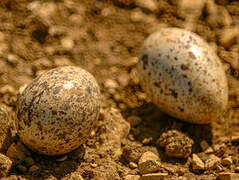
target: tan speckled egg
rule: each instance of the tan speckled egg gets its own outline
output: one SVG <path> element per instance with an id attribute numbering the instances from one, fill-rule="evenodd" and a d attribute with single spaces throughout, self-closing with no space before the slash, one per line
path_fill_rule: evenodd
<path id="1" fill-rule="evenodd" d="M 155 104 L 163 111 L 174 117 L 193 123 L 204 124 L 209 123 L 219 117 L 226 109 L 228 101 L 228 87 L 225 73 L 221 62 L 215 53 L 204 40 L 197 35 L 189 31 L 177 28 L 163 28 L 158 31 L 150 35 L 145 41 L 142 48 L 137 66 L 140 83 L 143 89 Z"/>
<path id="2" fill-rule="evenodd" d="M 35 79 L 25 89 L 18 99 L 17 110 L 17 119 L 18 134 L 22 142 L 35 152 L 47 155 L 58 155 L 70 152 L 78 147 L 83 143 L 84 143 L 98 119 L 100 107 L 100 89 L 94 77 L 86 71 L 78 67 L 70 66 L 66 66 L 64 67 L 56 68 L 44 73 Z"/>

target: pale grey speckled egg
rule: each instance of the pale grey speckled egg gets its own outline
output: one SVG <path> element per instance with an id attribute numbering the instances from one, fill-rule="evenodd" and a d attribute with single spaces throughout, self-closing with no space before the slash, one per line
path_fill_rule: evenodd
<path id="1" fill-rule="evenodd" d="M 94 77 L 86 71 L 78 67 L 70 66 L 66 66 L 64 67 L 56 68 L 44 73 L 35 79 L 34 79 L 32 83 L 28 85 L 18 99 L 17 110 L 17 119 L 18 134 L 22 142 L 35 152 L 47 155 L 58 155 L 70 152 L 78 147 L 83 143 L 84 143 L 98 119 L 100 107 L 100 89 Z"/>
<path id="2" fill-rule="evenodd" d="M 143 89 L 155 104 L 163 111 L 174 117 L 193 123 L 204 124 L 209 123 L 220 116 L 226 109 L 228 101 L 228 87 L 225 73 L 222 64 L 216 54 L 204 40 L 194 33 L 183 29 L 175 28 L 163 28 L 158 31 L 150 35 L 145 41 L 142 48 L 137 66 L 140 83 Z"/>

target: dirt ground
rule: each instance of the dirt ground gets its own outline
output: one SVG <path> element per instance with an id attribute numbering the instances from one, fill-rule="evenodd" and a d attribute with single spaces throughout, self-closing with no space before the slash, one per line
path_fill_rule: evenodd
<path id="1" fill-rule="evenodd" d="M 8 132 L 5 142 L 0 151 L 12 159 L 13 165 L 4 180 L 39 179 L 78 179 L 111 180 L 130 179 L 135 180 L 139 179 L 142 173 L 138 164 L 141 156 L 146 152 L 150 151 L 157 155 L 160 161 L 160 167 L 156 172 L 167 174 L 157 178 L 172 179 L 215 179 L 223 172 L 236 173 L 239 169 L 239 117 L 238 113 L 239 101 L 239 1 L 235 0 L 190 1 L 186 0 L 151 0 L 147 1 L 133 0 L 34 0 L 0 0 L 0 105 L 7 110 L 9 123 L 14 120 L 19 88 L 29 83 L 37 76 L 45 71 L 59 66 L 70 65 L 80 66 L 94 75 L 100 85 L 102 94 L 102 108 L 99 122 L 86 143 L 76 150 L 64 156 L 50 157 L 36 154 L 22 145 L 17 135 L 14 134 L 14 125 L 10 124 L 12 133 Z M 154 106 L 140 87 L 136 69 L 137 58 L 142 44 L 147 36 L 161 27 L 177 27 L 189 29 L 198 34 L 214 48 L 224 65 L 228 76 L 230 106 L 225 115 L 209 125 L 199 125 L 187 123 L 173 118 L 160 112 L 158 108 Z M 159 141 L 169 136 L 177 143 L 170 155 Z M 194 152 L 205 163 L 205 168 L 196 171 L 192 166 Z M 213 157 L 219 160 L 211 166 L 207 160 Z M 15 150 L 8 150 L 15 145 Z"/>

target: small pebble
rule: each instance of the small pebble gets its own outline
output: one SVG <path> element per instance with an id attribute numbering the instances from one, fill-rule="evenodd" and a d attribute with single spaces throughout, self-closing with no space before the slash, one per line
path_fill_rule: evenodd
<path id="1" fill-rule="evenodd" d="M 153 141 L 153 137 L 147 137 L 149 138 L 145 138 L 142 140 L 142 144 L 146 145 L 147 144 L 151 143 Z"/>
<path id="2" fill-rule="evenodd" d="M 19 57 L 17 55 L 13 54 L 8 54 L 7 59 L 7 61 L 11 64 L 15 66 L 19 63 Z"/>
<path id="3" fill-rule="evenodd" d="M 0 178 L 2 178 L 8 176 L 9 171 L 11 170 L 13 162 L 12 164 L 12 162 L 8 157 L 3 154 L 0 153 Z"/>
<path id="4" fill-rule="evenodd" d="M 118 77 L 117 79 L 120 84 L 122 87 L 126 87 L 128 85 L 130 78 L 128 74 L 129 73 L 123 72 L 125 73 L 121 73 Z"/>
<path id="5" fill-rule="evenodd" d="M 138 166 L 136 163 L 132 162 L 130 162 L 129 165 L 130 168 L 133 169 L 137 168 Z"/>
<path id="6" fill-rule="evenodd" d="M 143 154 L 139 160 L 138 165 L 139 170 L 141 174 L 145 174 L 149 173 L 156 172 L 161 168 L 161 164 L 159 160 L 159 157 L 152 152 L 150 151 L 148 151 L 144 153 Z"/>
<path id="7" fill-rule="evenodd" d="M 157 141 L 157 144 L 162 147 L 165 147 L 165 153 L 166 155 L 171 157 L 186 158 L 190 155 L 192 150 L 192 146 L 194 143 L 194 142 L 191 138 L 186 135 L 182 133 L 177 130 L 168 130 L 168 131 L 163 133 Z"/>
<path id="8" fill-rule="evenodd" d="M 223 144 L 217 144 L 213 146 L 214 152 L 216 156 L 221 157 L 223 156 L 226 150 L 226 146 L 223 142 Z"/>
<path id="9" fill-rule="evenodd" d="M 119 87 L 119 85 L 115 80 L 111 79 L 107 79 L 104 84 L 105 87 L 109 89 L 115 89 Z"/>
<path id="10" fill-rule="evenodd" d="M 192 154 L 192 167 L 193 171 L 204 170 L 205 166 L 204 162 L 195 154 Z"/>
<path id="11" fill-rule="evenodd" d="M 7 156 L 12 159 L 14 163 L 22 162 L 26 157 L 27 154 L 29 154 L 29 152 L 24 146 L 24 145 L 18 142 L 16 145 L 16 143 L 12 143 L 10 147 L 8 148 L 7 152 Z"/>
<path id="12" fill-rule="evenodd" d="M 228 48 L 233 44 L 237 42 L 237 38 L 239 37 L 239 28 L 237 27 L 232 27 L 234 28 L 229 28 L 225 29 L 220 33 L 219 38 L 219 42 L 223 47 Z"/>
<path id="13" fill-rule="evenodd" d="M 138 73 L 136 69 L 137 68 L 133 68 L 130 73 L 130 77 L 132 81 L 132 84 L 135 85 L 139 84 L 139 80 Z"/>
<path id="14" fill-rule="evenodd" d="M 74 45 L 74 43 L 73 39 L 69 37 L 65 37 L 65 38 L 61 40 L 61 44 L 64 49 L 64 50 L 68 51 L 72 49 L 73 49 Z"/>
<path id="15" fill-rule="evenodd" d="M 138 61 L 138 57 L 132 57 L 122 62 L 122 66 L 123 65 L 127 67 L 131 67 L 136 65 Z"/>
<path id="16" fill-rule="evenodd" d="M 212 154 L 214 152 L 212 148 L 213 147 L 210 147 L 208 148 L 204 151 L 206 154 Z"/>
<path id="17" fill-rule="evenodd" d="M 90 164 L 92 168 L 94 168 L 98 167 L 98 164 L 94 163 L 92 163 Z"/>
<path id="18" fill-rule="evenodd" d="M 227 157 L 223 159 L 222 159 L 221 163 L 223 164 L 221 165 L 228 166 L 229 166 L 233 164 L 233 160 L 231 156 Z"/>
<path id="19" fill-rule="evenodd" d="M 168 174 L 166 173 L 152 173 L 150 174 L 146 174 L 142 175 L 142 180 L 164 180 L 166 176 L 167 178 Z"/>
<path id="20" fill-rule="evenodd" d="M 4 85 L 4 86 L 0 88 L 0 93 L 3 94 L 8 94 L 15 95 L 16 93 L 15 89 L 10 85 Z"/>
<path id="21" fill-rule="evenodd" d="M 29 172 L 35 172 L 41 169 L 36 165 L 34 165 L 29 168 Z"/>
<path id="22" fill-rule="evenodd" d="M 212 155 L 209 156 L 209 159 L 206 160 L 205 165 L 205 169 L 208 170 L 212 170 L 217 168 L 221 160 L 221 159 L 216 156 L 212 154 Z"/>

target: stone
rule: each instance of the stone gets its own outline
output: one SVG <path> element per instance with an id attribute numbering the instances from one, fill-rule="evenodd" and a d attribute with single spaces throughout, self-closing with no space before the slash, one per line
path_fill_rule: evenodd
<path id="1" fill-rule="evenodd" d="M 214 152 L 212 148 L 213 147 L 210 147 L 208 148 L 204 151 L 206 154 L 212 154 Z"/>
<path id="2" fill-rule="evenodd" d="M 3 154 L 0 153 L 0 178 L 7 177 L 10 170 L 11 170 L 13 162 L 12 164 L 12 161 L 9 159 L 11 158 L 9 158 Z"/>
<path id="3" fill-rule="evenodd" d="M 30 173 L 35 172 L 40 170 L 40 169 L 37 165 L 33 165 L 29 168 L 29 172 L 32 172 Z"/>
<path id="4" fill-rule="evenodd" d="M 136 65 L 138 61 L 138 57 L 134 56 L 136 57 L 131 57 L 128 59 L 122 62 L 122 65 L 127 67 L 131 67 Z"/>
<path id="5" fill-rule="evenodd" d="M 138 175 L 126 175 L 124 179 L 125 180 L 140 180 L 140 176 Z"/>
<path id="6" fill-rule="evenodd" d="M 229 166 L 233 164 L 233 160 L 231 156 L 227 156 L 229 157 L 224 158 L 221 160 L 221 164 L 225 166 Z"/>
<path id="7" fill-rule="evenodd" d="M 64 50 L 69 51 L 73 49 L 74 45 L 74 40 L 70 37 L 66 37 L 62 39 L 61 42 L 61 46 L 62 46 Z"/>
<path id="8" fill-rule="evenodd" d="M 205 166 L 204 162 L 195 154 L 192 154 L 192 167 L 193 171 L 195 171 L 204 170 Z"/>
<path id="9" fill-rule="evenodd" d="M 94 163 L 92 163 L 90 164 L 92 168 L 94 168 L 98 167 L 98 164 Z"/>
<path id="10" fill-rule="evenodd" d="M 226 146 L 223 142 L 222 144 L 217 144 L 213 146 L 214 152 L 215 155 L 219 157 L 222 157 L 224 154 L 226 150 Z"/>
<path id="11" fill-rule="evenodd" d="M 227 28 L 222 31 L 219 36 L 219 43 L 225 48 L 230 48 L 228 47 L 232 46 L 232 44 L 236 43 L 237 39 L 239 36 L 239 28 L 237 27 L 229 27 L 231 28 Z"/>
<path id="12" fill-rule="evenodd" d="M 41 57 L 43 58 L 40 58 L 32 62 L 32 64 L 35 68 L 40 69 L 42 69 L 51 68 L 53 65 L 52 61 L 45 57 Z"/>
<path id="13" fill-rule="evenodd" d="M 129 165 L 130 168 L 133 169 L 137 168 L 138 166 L 136 163 L 132 162 L 130 162 Z"/>
<path id="14" fill-rule="evenodd" d="M 221 159 L 216 156 L 213 154 L 208 157 L 210 158 L 206 160 L 205 165 L 205 169 L 208 170 L 212 170 L 217 168 L 220 163 Z"/>
<path id="15" fill-rule="evenodd" d="M 219 25 L 220 25 L 223 27 L 229 28 L 228 27 L 234 28 L 232 24 L 233 24 L 233 19 L 228 11 L 228 9 L 224 6 L 225 7 L 221 6 L 218 8 L 218 12 L 217 16 L 218 14 L 218 20 L 220 17 L 220 21 L 218 21 Z"/>
<path id="16" fill-rule="evenodd" d="M 121 73 L 117 78 L 118 81 L 122 87 L 126 87 L 128 85 L 130 78 L 130 77 L 127 72 L 123 72 L 125 73 Z"/>
<path id="17" fill-rule="evenodd" d="M 19 57 L 17 55 L 13 54 L 8 54 L 7 56 L 7 60 L 11 65 L 16 66 L 19 64 Z"/>
<path id="18" fill-rule="evenodd" d="M 142 175 L 142 180 L 164 180 L 167 175 L 168 177 L 168 174 L 166 173 L 152 173 L 150 174 L 146 174 Z"/>
<path id="19" fill-rule="evenodd" d="M 14 90 L 13 86 L 9 85 L 5 85 L 0 88 L 0 93 L 3 94 L 8 94 L 15 95 L 16 93 L 15 88 Z"/>
<path id="20" fill-rule="evenodd" d="M 132 11 L 130 17 L 131 21 L 134 22 L 141 22 L 146 21 L 147 17 L 148 16 L 139 9 L 136 9 Z M 130 67 L 130 65 L 128 66 L 127 64 L 126 67 Z M 138 62 L 138 58 L 137 60 L 136 64 Z"/>
<path id="21" fill-rule="evenodd" d="M 124 147 L 123 148 L 123 154 L 122 154 L 125 159 L 129 162 L 139 163 L 138 162 L 139 160 L 142 155 L 145 151 L 142 150 L 142 145 L 141 143 L 137 143 L 133 141 L 132 142 L 132 143 L 127 145 Z M 130 138 L 130 133 L 129 136 Z"/>
<path id="22" fill-rule="evenodd" d="M 152 152 L 150 151 L 148 151 L 144 153 L 143 154 L 139 160 L 138 165 L 139 170 L 141 174 L 145 174 L 155 172 L 159 170 L 160 170 L 161 166 L 161 164 L 159 160 L 159 157 Z"/>
<path id="23" fill-rule="evenodd" d="M 119 87 L 119 85 L 115 80 L 111 79 L 107 79 L 104 84 L 105 87 L 109 89 L 115 89 Z"/>
<path id="24" fill-rule="evenodd" d="M 192 146 L 194 142 L 192 139 L 177 130 L 170 130 L 168 131 L 163 133 L 157 141 L 157 144 L 162 147 L 165 147 L 165 151 L 166 155 L 171 156 L 169 157 L 186 158 L 191 154 L 192 149 Z"/>
<path id="25" fill-rule="evenodd" d="M 217 177 L 218 180 L 238 180 L 239 178 L 239 174 L 235 173 L 227 172 L 221 172 L 223 173 L 219 173 Z"/>
<path id="26" fill-rule="evenodd" d="M 138 73 L 136 69 L 137 68 L 133 68 L 130 73 L 130 77 L 132 81 L 132 84 L 136 85 L 139 84 L 139 80 Z"/>
<path id="27" fill-rule="evenodd" d="M 7 156 L 11 159 L 13 160 L 14 164 L 16 164 L 23 161 L 26 157 L 26 156 L 30 154 L 30 153 L 25 147 L 22 143 L 18 142 L 16 145 L 16 143 L 12 143 L 10 147 L 8 148 L 7 152 Z"/>

